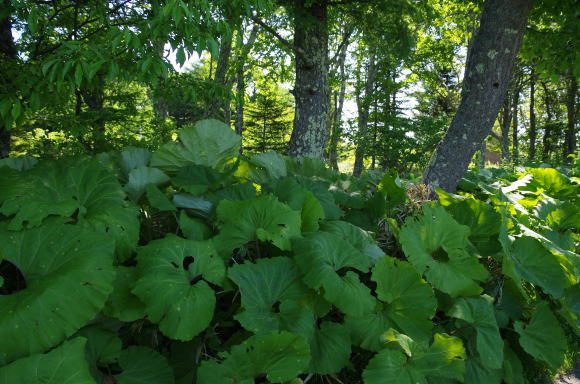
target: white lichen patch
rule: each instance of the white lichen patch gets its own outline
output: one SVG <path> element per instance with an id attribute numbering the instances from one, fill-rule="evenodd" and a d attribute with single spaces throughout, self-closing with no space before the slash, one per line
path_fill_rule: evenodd
<path id="1" fill-rule="evenodd" d="M 491 50 L 489 51 L 488 51 L 487 55 L 489 59 L 494 60 L 498 53 L 496 50 Z"/>

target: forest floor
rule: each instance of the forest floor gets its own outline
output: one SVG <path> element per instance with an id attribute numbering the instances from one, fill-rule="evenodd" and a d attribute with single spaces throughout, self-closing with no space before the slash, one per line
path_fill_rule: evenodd
<path id="1" fill-rule="evenodd" d="M 574 368 L 569 372 L 556 378 L 552 383 L 553 384 L 580 384 L 580 363 L 577 363 Z"/>

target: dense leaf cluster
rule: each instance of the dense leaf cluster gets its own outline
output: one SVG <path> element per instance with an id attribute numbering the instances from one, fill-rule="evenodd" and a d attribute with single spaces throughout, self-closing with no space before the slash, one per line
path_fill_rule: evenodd
<path id="1" fill-rule="evenodd" d="M 238 153 L 241 139 L 223 124 L 211 119 L 181 130 L 179 138 L 154 153 L 135 148 L 88 158 L 37 161 L 14 158 L 0 162 L 0 383 L 88 383 L 299 383 L 328 374 L 350 383 L 525 383 L 530 373 L 523 368 L 532 362 L 555 370 L 562 366 L 570 345 L 566 335 L 578 334 L 580 258 L 575 252 L 580 222 L 577 179 L 551 169 L 523 169 L 516 174 L 470 174 L 463 182 L 461 196 L 439 191 L 441 201 L 421 204 L 407 194 L 398 177 L 369 174 L 359 179 L 337 174 L 313 159 L 293 160 L 271 152 L 242 158 Z"/>

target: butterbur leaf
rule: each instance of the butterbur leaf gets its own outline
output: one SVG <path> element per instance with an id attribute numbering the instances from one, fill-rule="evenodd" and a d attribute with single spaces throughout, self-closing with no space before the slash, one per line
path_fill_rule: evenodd
<path id="1" fill-rule="evenodd" d="M 453 379 L 462 381 L 465 369 L 464 361 L 465 357 L 465 351 L 460 339 L 440 334 L 435 334 L 433 343 L 429 347 L 425 344 L 420 344 L 407 337 L 395 336 L 388 337 L 393 341 L 398 343 L 403 351 L 387 348 L 382 350 L 372 358 L 363 373 L 364 384 L 415 384 L 419 383 L 426 384 L 432 379 Z"/>
<path id="2" fill-rule="evenodd" d="M 230 352 L 222 354 L 223 362 L 219 364 L 213 361 L 203 361 L 198 371 L 198 384 L 253 383 L 253 378 L 265 373 L 267 380 L 272 383 L 283 383 L 293 379 L 300 374 L 306 372 L 310 359 L 310 352 L 305 337 L 287 332 L 273 332 L 266 335 L 259 335 L 251 337 L 241 344 L 233 347 Z"/>
<path id="3" fill-rule="evenodd" d="M 139 250 L 137 258 L 140 278 L 136 283 L 132 291 L 145 305 L 145 311 L 150 321 L 158 323 L 162 333 L 171 338 L 184 341 L 190 340 L 206 328 L 213 317 L 216 302 L 215 292 L 207 283 L 222 284 L 225 274 L 225 266 L 210 242 L 198 242 L 184 239 L 174 236 L 169 236 L 164 239 L 154 241 Z"/>
<path id="4" fill-rule="evenodd" d="M 161 355 L 157 352 L 149 348 L 137 346 L 132 346 L 127 349 L 122 351 L 119 358 L 119 365 L 123 371 L 119 374 L 114 376 L 115 382 L 119 384 L 171 384 L 175 383 L 173 373 L 167 362 L 166 358 Z"/>
<path id="5" fill-rule="evenodd" d="M 34 354 L 16 361 L 13 363 L 0 368 L 0 383 L 53 384 L 97 384 L 91 375 L 87 361 L 85 358 L 85 347 L 86 339 L 82 338 L 76 338 L 62 344 L 62 345 L 45 354 Z"/>
<path id="6" fill-rule="evenodd" d="M 121 151 L 121 168 L 125 176 L 129 176 L 131 171 L 137 168 L 145 167 L 149 164 L 152 154 L 149 150 L 143 148 L 127 147 Z"/>
<path id="7" fill-rule="evenodd" d="M 502 380 L 503 373 L 501 369 L 491 368 L 483 363 L 480 358 L 474 358 L 472 357 L 466 361 L 465 383 L 482 384 L 501 384 Z"/>
<path id="8" fill-rule="evenodd" d="M 182 129 L 179 133 L 179 143 L 173 142 L 167 143 L 154 153 L 151 159 L 151 166 L 173 174 L 183 167 L 195 164 L 219 169 L 229 160 L 238 155 L 241 139 L 237 134 L 224 123 L 217 120 L 211 119 L 197 122 L 193 125 Z"/>
<path id="9" fill-rule="evenodd" d="M 321 231 L 332 233 L 346 240 L 352 246 L 371 259 L 373 263 L 385 255 L 383 251 L 379 248 L 370 233 L 350 223 L 343 221 L 328 221 L 321 223 Z"/>
<path id="10" fill-rule="evenodd" d="M 146 186 L 150 184 L 158 186 L 168 182 L 170 178 L 163 172 L 156 168 L 142 166 L 134 169 L 129 172 L 128 181 L 124 188 L 133 201 L 138 202 L 141 197 L 146 190 Z"/>
<path id="11" fill-rule="evenodd" d="M 434 316 L 437 304 L 432 288 L 421 278 L 410 264 L 387 257 L 379 259 L 373 270 L 371 279 L 377 283 L 376 293 L 378 298 L 387 305 L 378 305 L 378 312 L 382 312 L 382 314 L 375 313 L 374 316 L 363 316 L 362 318 L 349 320 L 355 328 L 360 341 L 369 349 L 376 350 L 380 345 L 380 336 L 393 326 L 417 341 L 427 341 L 431 338 L 432 323 L 430 319 Z"/>
<path id="12" fill-rule="evenodd" d="M 282 329 L 283 313 L 274 311 L 274 305 L 289 300 L 299 301 L 308 294 L 308 289 L 302 282 L 300 278 L 300 272 L 292 260 L 286 257 L 277 257 L 269 259 L 260 259 L 255 264 L 248 262 L 236 265 L 229 269 L 229 276 L 239 287 L 244 311 L 236 317 L 245 328 L 255 333 L 264 333 Z"/>
<path id="13" fill-rule="evenodd" d="M 400 232 L 399 237 L 405 255 L 420 273 L 425 275 L 428 281 L 436 288 L 454 297 L 461 295 L 466 296 L 479 294 L 482 290 L 478 282 L 485 281 L 488 276 L 488 271 L 479 262 L 477 258 L 469 254 L 467 250 L 469 231 L 468 227 L 458 224 L 442 206 L 423 205 L 424 215 L 415 220 L 408 219 Z"/>
<path id="14" fill-rule="evenodd" d="M 523 367 L 520 360 L 513 350 L 506 345 L 504 349 L 504 353 L 505 359 L 503 365 L 503 379 L 506 384 L 526 384 L 527 382 L 524 377 Z"/>
<path id="15" fill-rule="evenodd" d="M 266 195 L 250 200 L 236 201 L 224 200 L 218 205 L 217 214 L 220 232 L 215 242 L 223 253 L 228 255 L 233 250 L 250 241 L 257 240 L 267 242 L 269 241 L 281 250 L 291 250 L 291 239 L 301 236 L 300 230 L 301 224 L 300 212 L 295 211 L 286 205 L 280 202 L 273 196 Z"/>
<path id="16" fill-rule="evenodd" d="M 546 362 L 552 369 L 556 369 L 562 365 L 564 361 L 564 355 L 566 351 L 566 339 L 563 331 L 557 319 L 551 311 L 547 303 L 541 303 L 537 308 L 527 326 L 523 322 L 517 321 L 514 324 L 514 328 L 520 337 L 519 340 L 520 344 L 524 350 L 535 358 Z"/>
<path id="17" fill-rule="evenodd" d="M 552 168 L 530 168 L 526 170 L 533 175 L 533 180 L 528 184 L 528 188 L 532 190 L 541 188 L 546 191 L 549 196 L 563 200 L 578 198 L 578 186 L 573 184 L 570 179 L 563 174 Z"/>
<path id="18" fill-rule="evenodd" d="M 177 211 L 177 208 L 175 206 L 163 192 L 153 184 L 148 184 L 145 189 L 146 190 L 147 198 L 152 207 L 160 211 Z"/>
<path id="19" fill-rule="evenodd" d="M 453 306 L 448 312 L 449 316 L 460 319 L 470 324 L 475 328 L 476 334 L 476 345 L 480 358 L 481 364 L 490 369 L 501 369 L 503 361 L 503 341 L 499 332 L 499 328 L 495 316 L 493 306 L 491 302 L 491 298 L 481 297 L 473 297 L 471 298 L 458 298 Z"/>
<path id="20" fill-rule="evenodd" d="M 316 290 L 323 288 L 325 298 L 346 314 L 358 316 L 371 312 L 377 301 L 371 296 L 369 288 L 359 281 L 358 275 L 352 271 L 347 271 L 343 277 L 337 272 L 350 268 L 363 272 L 367 272 L 371 264 L 371 260 L 342 239 L 334 234 L 322 232 L 318 232 L 301 239 L 296 239 L 293 244 L 295 254 L 294 257 L 298 266 L 304 275 L 303 280 L 310 287 Z"/>
<path id="21" fill-rule="evenodd" d="M 138 278 L 137 268 L 131 267 L 118 266 L 116 268 L 116 277 L 113 283 L 113 289 L 103 310 L 104 314 L 113 318 L 126 322 L 131 322 L 139 319 L 145 317 L 145 305 L 131 292 L 134 283 Z"/>
<path id="22" fill-rule="evenodd" d="M 50 220 L 47 225 L 19 232 L 6 231 L 6 223 L 0 224 L 0 260 L 5 259 L 18 267 L 26 281 L 26 288 L 6 296 L 0 296 L 0 339 L 3 345 L 0 349 L 0 365 L 31 354 L 43 352 L 69 337 L 90 320 L 102 309 L 112 289 L 114 271 L 112 266 L 113 256 L 113 242 L 104 236 L 90 232 L 76 226 L 62 224 L 55 220 Z"/>
<path id="23" fill-rule="evenodd" d="M 208 239 L 211 235 L 211 230 L 207 224 L 202 220 L 197 218 L 193 218 L 189 217 L 185 211 L 180 211 L 179 222 L 180 229 L 184 236 L 189 239 L 198 241 L 202 241 Z"/>
<path id="24" fill-rule="evenodd" d="M 382 179 L 379 185 L 379 189 L 386 194 L 387 200 L 387 204 L 389 208 L 393 208 L 405 202 L 407 197 L 406 190 L 402 185 L 398 175 L 393 175 L 385 174 Z"/>
<path id="25" fill-rule="evenodd" d="M 351 344 L 349 334 L 343 325 L 336 323 L 326 321 L 321 323 L 319 330 L 315 331 L 310 340 L 310 347 L 312 357 L 308 371 L 311 373 L 322 374 L 320 375 L 340 372 L 348 363 L 351 352 Z"/>
<path id="26" fill-rule="evenodd" d="M 286 177 L 287 174 L 286 161 L 283 156 L 275 152 L 267 152 L 254 155 L 245 163 L 242 164 L 238 170 L 237 175 L 241 177 L 244 177 L 258 184 L 266 184 L 281 178 Z"/>

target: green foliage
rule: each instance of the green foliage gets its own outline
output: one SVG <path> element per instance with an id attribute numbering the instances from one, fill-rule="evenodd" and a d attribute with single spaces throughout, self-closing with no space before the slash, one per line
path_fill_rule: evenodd
<path id="1" fill-rule="evenodd" d="M 386 383 L 523 383 L 541 369 L 556 370 L 563 365 L 579 323 L 578 274 L 580 263 L 575 247 L 578 234 L 576 179 L 551 169 L 521 169 L 522 173 L 471 174 L 458 195 L 441 194 L 441 201 L 421 205 L 408 200 L 404 182 L 392 175 L 369 175 L 359 179 L 329 171 L 316 159 L 292 160 L 272 152 L 247 158 L 238 154 L 239 139 L 220 122 L 205 121 L 180 132 L 181 142 L 173 142 L 153 154 L 134 148 L 96 158 L 3 162 L 0 175 L 0 382 L 64 382 L 173 383 L 298 383 L 309 375 L 336 377 L 344 382 Z"/>

